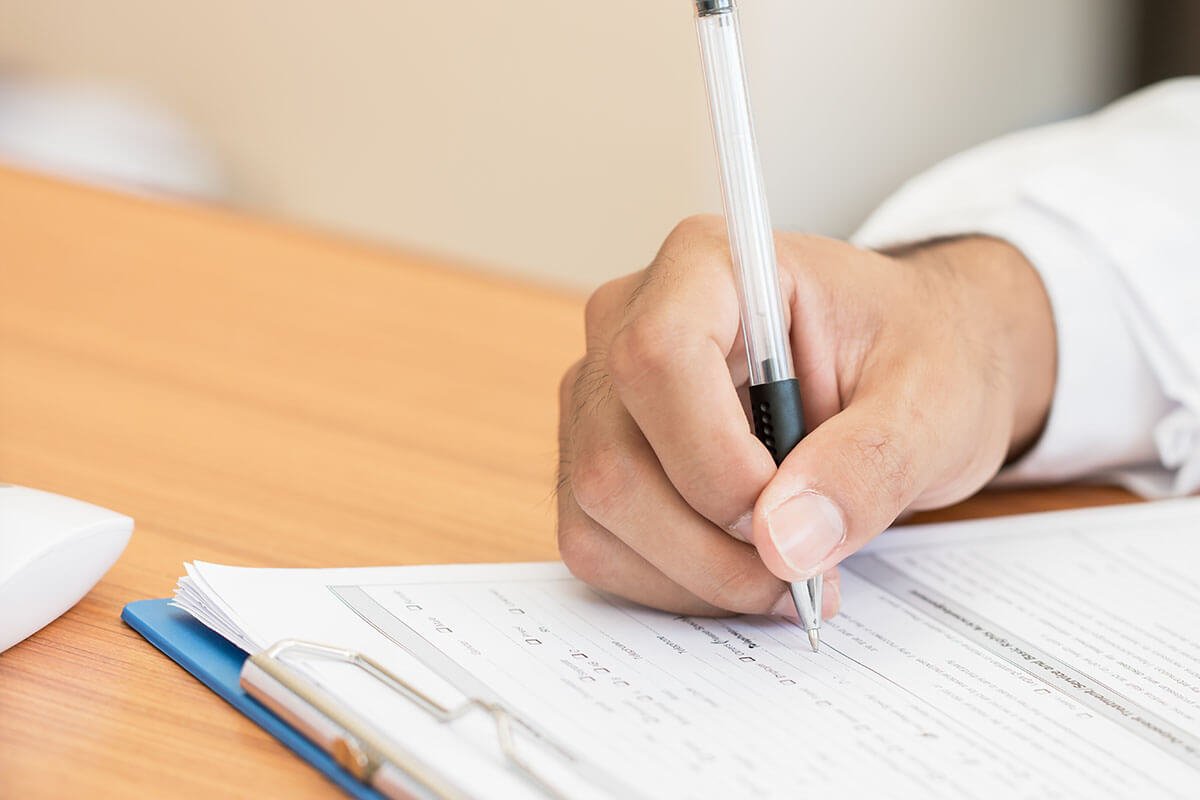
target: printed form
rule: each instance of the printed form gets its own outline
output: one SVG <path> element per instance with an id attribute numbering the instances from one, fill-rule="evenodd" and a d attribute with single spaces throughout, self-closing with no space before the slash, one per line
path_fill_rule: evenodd
<path id="1" fill-rule="evenodd" d="M 802 630 L 786 620 L 758 617 L 711 619 L 658 613 L 600 593 L 571 577 L 562 564 L 478 565 L 317 570 L 265 570 L 195 564 L 180 584 L 179 604 L 247 651 L 290 637 L 361 650 L 448 702 L 474 697 L 502 703 L 521 719 L 521 752 L 568 797 L 798 797 L 826 790 L 897 797 L 1197 797 L 1200 788 L 1200 586 L 1190 575 L 1200 563 L 1200 499 L 1143 505 L 895 529 L 843 564 L 843 612 L 823 625 L 821 653 L 812 654 Z M 314 664 L 308 674 L 396 740 L 411 743 L 470 793 L 537 797 L 539 793 L 497 756 L 486 719 L 450 730 L 343 665 Z M 479 757 L 464 761 L 464 740 Z"/>

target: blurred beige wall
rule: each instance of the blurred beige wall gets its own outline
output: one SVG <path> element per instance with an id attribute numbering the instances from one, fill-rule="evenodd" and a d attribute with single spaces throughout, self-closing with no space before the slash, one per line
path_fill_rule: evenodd
<path id="1" fill-rule="evenodd" d="M 1137 0 L 803 0 L 744 0 L 747 60 L 757 95 L 761 147 L 776 225 L 847 236 L 877 203 L 914 173 L 972 145 L 1010 131 L 1077 115 L 1104 105 L 1134 86 Z"/>
<path id="2" fill-rule="evenodd" d="M 0 61 L 42 75 L 107 82 L 137 89 L 178 112 L 217 151 L 232 178 L 231 201 L 240 207 L 567 285 L 586 287 L 644 265 L 674 221 L 690 212 L 719 210 L 691 18 L 687 0 L 613 0 L 604 4 L 535 0 L 525 3 L 272 0 L 106 0 L 0 0 Z M 743 0 L 748 54 L 773 210 L 778 225 L 844 236 L 899 180 L 945 155 L 999 132 L 1095 107 L 1124 89 L 1129 61 L 1130 0 L 865 0 L 837 3 L 796 0 Z"/>

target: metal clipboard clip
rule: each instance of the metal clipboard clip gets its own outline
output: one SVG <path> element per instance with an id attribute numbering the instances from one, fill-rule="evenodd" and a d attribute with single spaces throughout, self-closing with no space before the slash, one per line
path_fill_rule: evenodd
<path id="1" fill-rule="evenodd" d="M 440 723 L 451 723 L 474 711 L 483 711 L 494 718 L 498 742 L 504 757 L 536 787 L 555 800 L 565 800 L 565 796 L 518 754 L 513 730 L 514 719 L 508 710 L 497 704 L 471 697 L 455 707 L 446 707 L 372 659 L 354 651 L 296 640 L 283 640 L 244 661 L 239 683 L 246 692 L 323 749 L 358 780 L 369 785 L 385 796 L 397 800 L 420 800 L 431 797 L 440 800 L 471 800 L 468 795 L 390 737 L 384 736 L 283 660 L 284 655 L 306 656 L 354 665 L 430 714 Z"/>

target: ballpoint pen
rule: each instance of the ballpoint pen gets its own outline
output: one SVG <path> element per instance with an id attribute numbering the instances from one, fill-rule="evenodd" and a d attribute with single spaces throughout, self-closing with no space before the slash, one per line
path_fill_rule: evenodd
<path id="1" fill-rule="evenodd" d="M 778 466 L 805 434 L 802 405 L 784 318 L 773 237 L 751 113 L 735 0 L 695 0 L 696 24 L 721 183 L 724 210 L 740 306 L 741 321 L 749 365 L 751 414 L 757 438 L 766 446 Z M 818 650 L 822 586 L 821 575 L 790 586 L 800 621 L 814 652 Z"/>

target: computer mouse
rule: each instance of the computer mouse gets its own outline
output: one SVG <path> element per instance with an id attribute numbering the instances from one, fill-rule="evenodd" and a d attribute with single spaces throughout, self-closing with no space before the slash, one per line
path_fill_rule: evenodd
<path id="1" fill-rule="evenodd" d="M 0 653 L 41 629 L 75 605 L 100 579 L 118 559 L 130 539 L 134 522 L 131 518 L 99 506 L 51 493 L 19 486 L 0 484 Z"/>

